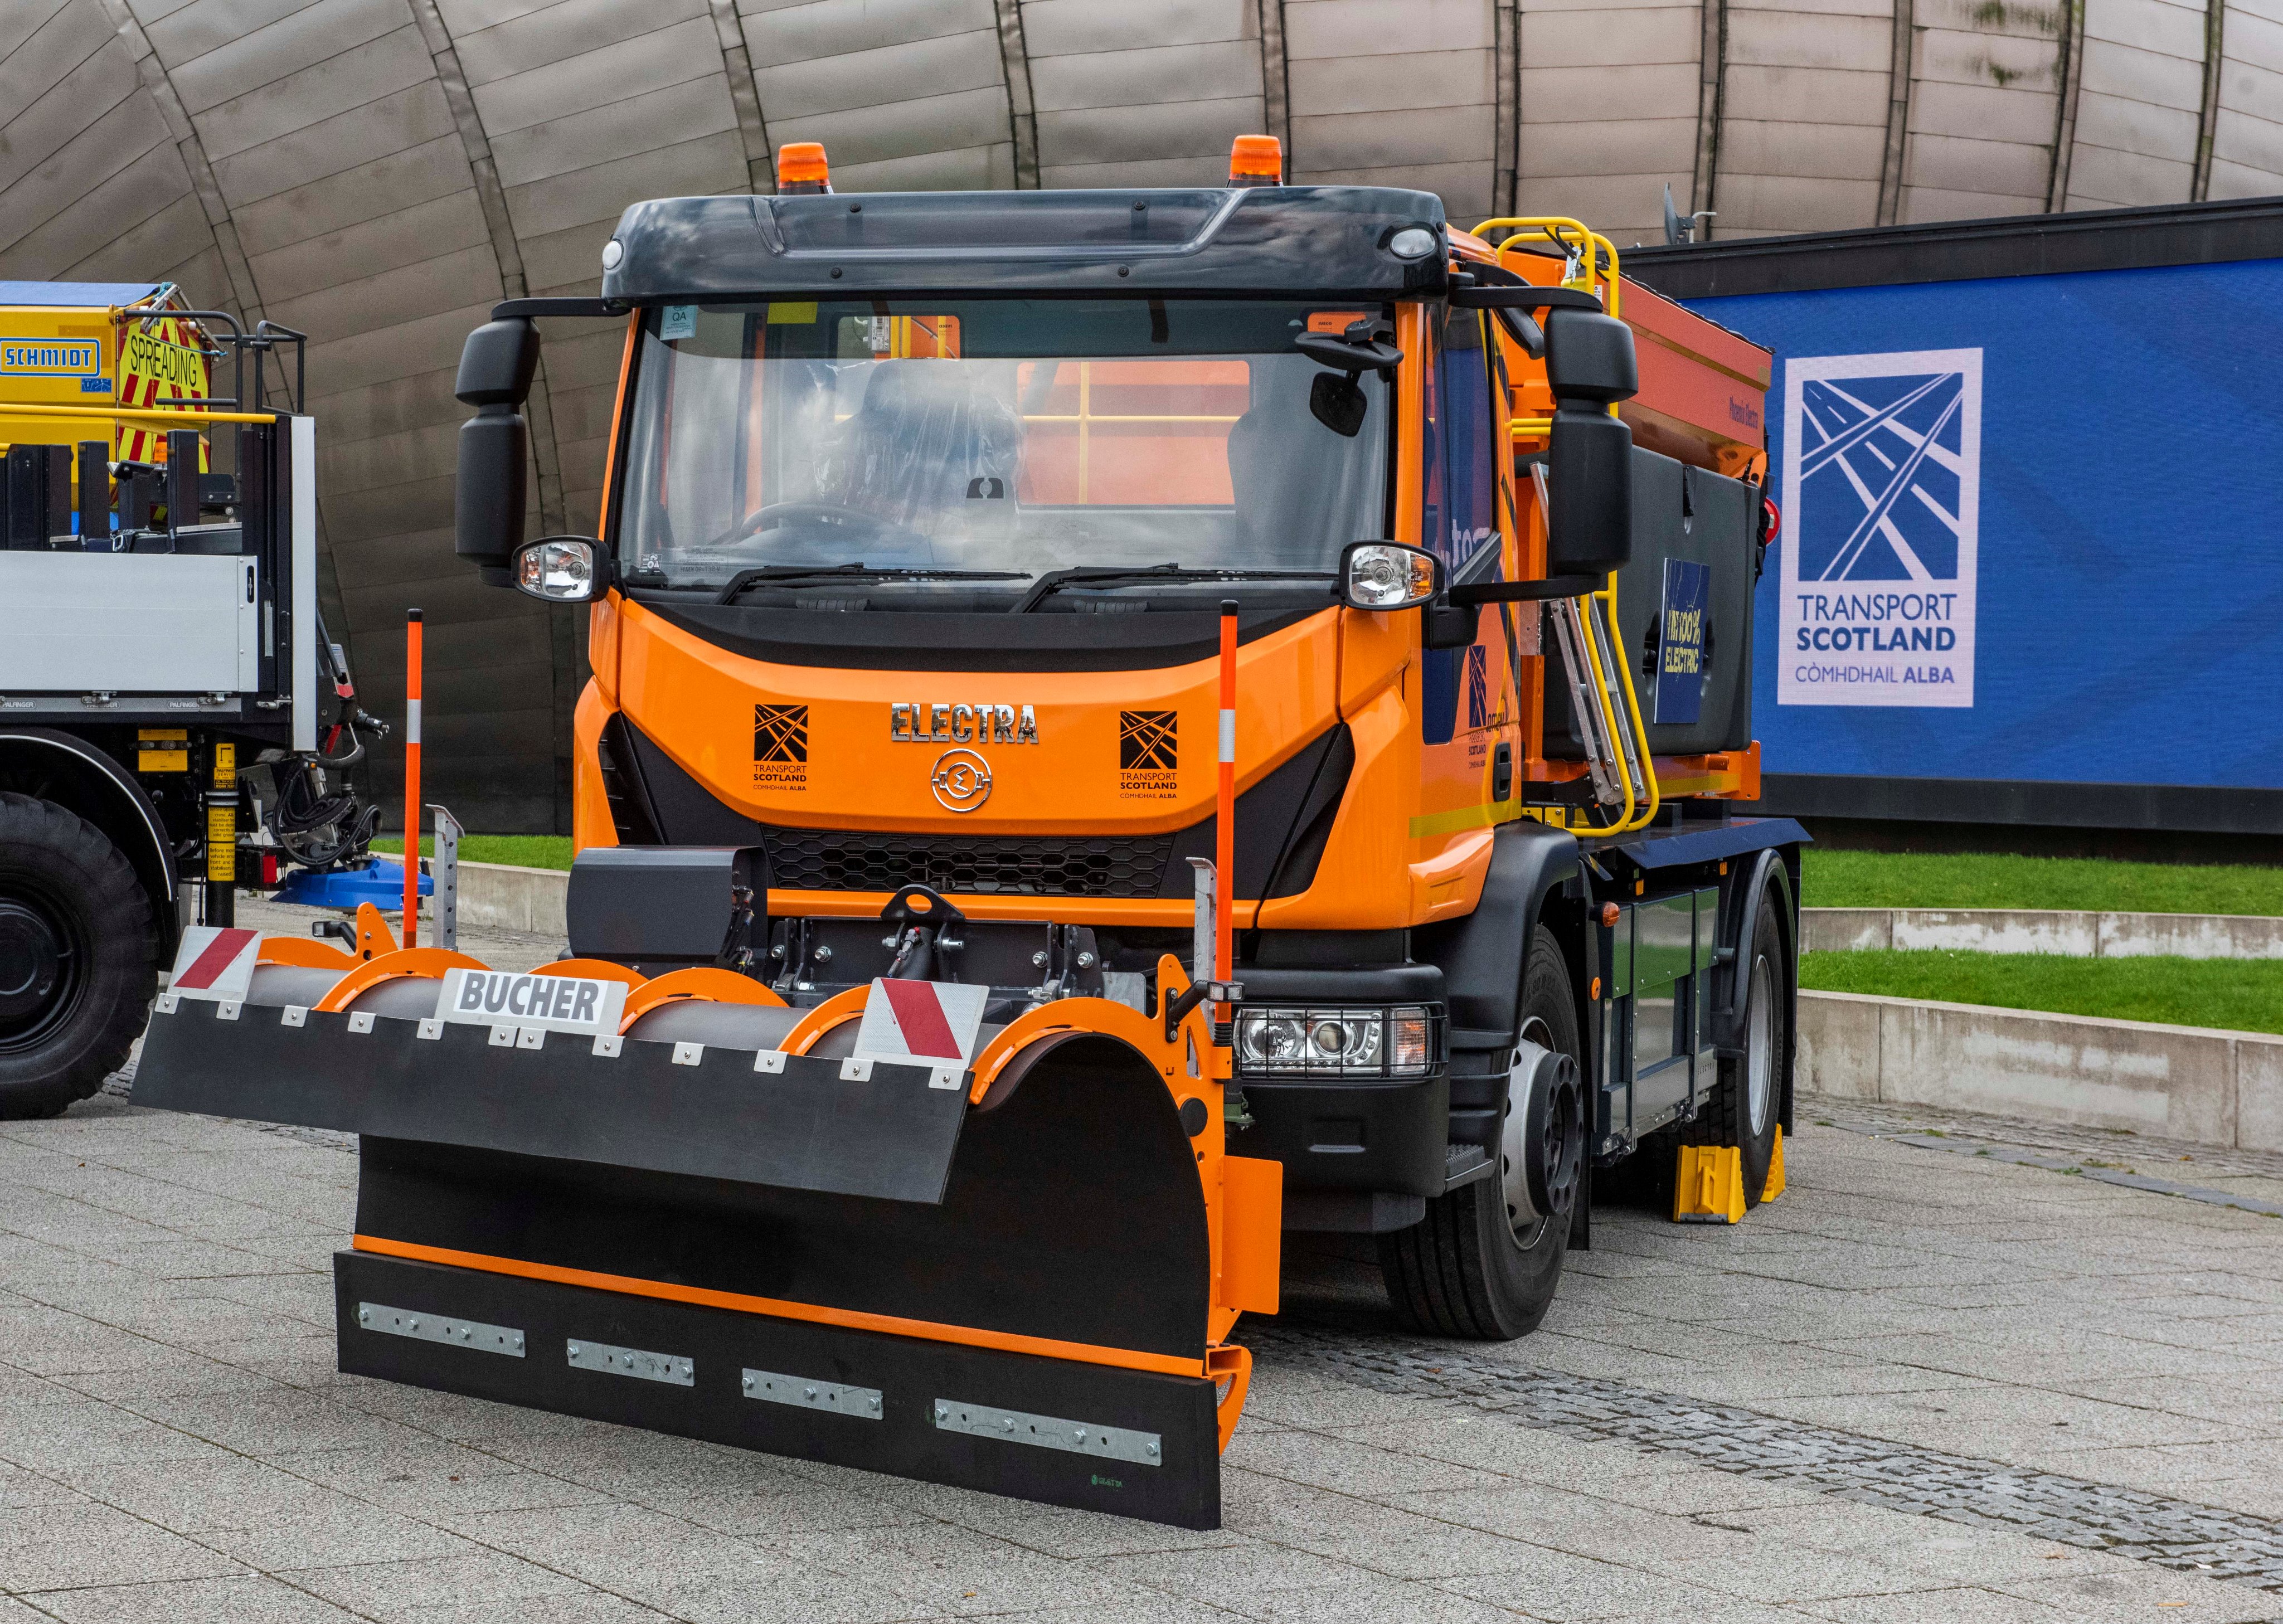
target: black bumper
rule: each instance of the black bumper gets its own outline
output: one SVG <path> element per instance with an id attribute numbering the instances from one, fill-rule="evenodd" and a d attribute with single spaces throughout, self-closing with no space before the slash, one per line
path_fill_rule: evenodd
<path id="1" fill-rule="evenodd" d="M 1381 1192 L 1422 1197 L 1438 1196 L 1445 1189 L 1450 1112 L 1448 1074 L 1439 1072 L 1423 1079 L 1346 1084 L 1243 1080 L 1242 1087 L 1254 1124 L 1231 1139 L 1230 1153 L 1282 1163 L 1286 1188 Z"/>

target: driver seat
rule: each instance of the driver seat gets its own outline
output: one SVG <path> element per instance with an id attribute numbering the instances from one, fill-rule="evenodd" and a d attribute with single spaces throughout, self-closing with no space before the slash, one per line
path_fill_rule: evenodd
<path id="1" fill-rule="evenodd" d="M 846 423 L 845 503 L 900 525 L 946 540 L 1012 534 L 1017 509 L 1017 489 L 1023 440 L 1021 420 L 1010 406 L 979 389 L 975 369 L 958 361 L 892 359 L 873 366 L 861 408 Z"/>

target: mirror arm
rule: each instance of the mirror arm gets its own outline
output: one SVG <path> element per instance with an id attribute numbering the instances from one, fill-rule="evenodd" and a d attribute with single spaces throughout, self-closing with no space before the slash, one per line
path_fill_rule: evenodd
<path id="1" fill-rule="evenodd" d="M 632 307 L 625 300 L 591 297 L 588 298 L 526 298 L 503 300 L 494 305 L 489 320 L 495 321 L 543 317 L 576 317 L 604 318 L 624 315 Z"/>
<path id="2" fill-rule="evenodd" d="M 1541 602 L 1577 597 L 1602 589 L 1604 579 L 1590 575 L 1567 575 L 1531 581 L 1496 581 L 1453 587 L 1448 595 L 1454 605 L 1474 607 L 1492 602 Z"/>

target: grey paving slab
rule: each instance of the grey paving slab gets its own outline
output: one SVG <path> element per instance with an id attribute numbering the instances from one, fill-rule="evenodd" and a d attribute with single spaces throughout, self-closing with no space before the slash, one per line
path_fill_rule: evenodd
<path id="1" fill-rule="evenodd" d="M 333 1366 L 329 1266 L 354 1212 L 349 1141 L 152 1114 L 103 1096 L 55 1122 L 0 1127 L 0 1590 L 31 1596 L 41 1616 L 74 1619 L 764 1620 L 1317 1618 L 1770 1620 L 2283 1619 L 2283 1596 L 2221 1573 L 2283 1570 L 2283 1272 L 2274 1228 L 2236 1212 L 1806 1123 L 1789 1147 L 1792 1192 L 1735 1231 L 1674 1227 L 1648 1213 L 1604 1208 L 1541 1334 L 1509 1346 L 1421 1342 L 1392 1325 L 1367 1241 L 1313 1240 L 1292 1247 L 1284 1317 L 1247 1330 L 1259 1356 L 1248 1417 L 1224 1465 L 1225 1527 L 1195 1534 L 753 1454 L 342 1376 Z M 1799 1441 L 1834 1438 L 1907 1478 L 1931 1459 L 1979 1462 L 1942 1504 L 1833 1478 Z M 1546 1393 L 1655 1405 L 1665 1434 L 1582 1433 L 1542 1407 Z M 2068 1488 L 2040 1516 L 2000 1526 L 1975 1499 L 2043 1471 Z M 2115 1555 L 2091 1548 L 2109 1526 L 2135 1532 Z M 2232 1162 L 2195 1177 L 2265 1176 Z M 1679 1450 L 1692 1427 L 1718 1449 Z"/>
<path id="2" fill-rule="evenodd" d="M 202 1579 L 152 1579 L 146 1581 L 35 1593 L 26 1599 L 43 1615 L 74 1624 L 347 1624 L 357 1616 L 286 1581 L 262 1574 L 238 1574 Z"/>

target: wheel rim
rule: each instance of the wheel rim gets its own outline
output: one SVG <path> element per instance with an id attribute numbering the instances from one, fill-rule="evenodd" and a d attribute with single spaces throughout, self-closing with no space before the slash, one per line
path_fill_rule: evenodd
<path id="1" fill-rule="evenodd" d="M 1509 1225 L 1517 1245 L 1525 1250 L 1536 1243 L 1550 1215 L 1538 1214 L 1530 1197 L 1527 1160 L 1528 1126 L 1524 1112 L 1519 1109 L 1510 1084 L 1500 1139 L 1500 1191 Z M 1561 1109 L 1548 1127 L 1547 1155 L 1558 1163 L 1567 1154 L 1569 1141 L 1579 1130 L 1570 1111 Z M 1524 1023 L 1519 1037 L 1549 1051 L 1554 1048 L 1550 1030 L 1543 1021 L 1535 1017 Z"/>
<path id="2" fill-rule="evenodd" d="M 1765 1134 L 1774 1092 L 1773 972 L 1768 959 L 1763 955 L 1754 960 L 1748 995 L 1746 1076 L 1750 1130 L 1755 1139 Z"/>
<path id="3" fill-rule="evenodd" d="M 35 895 L 0 896 L 0 1053 L 22 1051 L 41 1045 L 76 1009 L 83 987 L 84 952 L 65 914 Z"/>

